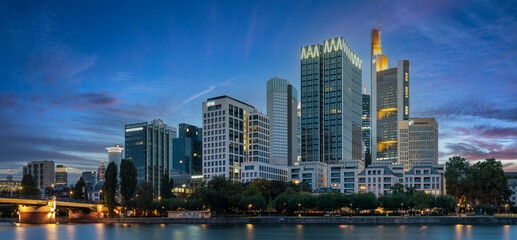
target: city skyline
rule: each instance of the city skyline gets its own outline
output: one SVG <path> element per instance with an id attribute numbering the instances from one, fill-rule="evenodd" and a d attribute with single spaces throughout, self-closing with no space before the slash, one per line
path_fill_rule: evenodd
<path id="1" fill-rule="evenodd" d="M 297 4 L 284 2 L 272 7 L 266 3 L 210 3 L 209 9 L 177 4 L 162 4 L 142 9 L 136 4 L 129 4 L 116 13 L 108 10 L 114 7 L 93 3 L 87 7 L 78 5 L 37 3 L 28 6 L 8 2 L 0 7 L 0 19 L 7 24 L 0 27 L 1 75 L 0 102 L 2 151 L 0 177 L 10 174 L 21 177 L 22 166 L 31 161 L 51 160 L 68 167 L 69 183 L 74 183 L 83 171 L 96 170 L 101 160 L 109 162 L 105 147 L 124 143 L 124 124 L 160 118 L 173 127 L 183 122 L 202 127 L 201 103 L 206 99 L 222 95 L 227 95 L 253 105 L 262 112 L 266 111 L 266 81 L 275 76 L 289 80 L 295 88 L 300 89 L 300 47 L 341 36 L 363 60 L 362 81 L 370 94 L 369 51 L 370 30 L 378 25 L 378 1 L 371 1 L 365 4 L 332 2 L 304 2 Z M 515 8 L 511 2 L 449 2 L 417 3 L 405 1 L 396 3 L 384 3 L 382 7 L 382 35 L 383 53 L 391 58 L 390 66 L 394 66 L 399 58 L 411 60 L 410 117 L 435 117 L 440 124 L 440 164 L 451 155 L 461 155 L 472 161 L 493 157 L 502 161 L 507 170 L 517 170 L 516 86 L 514 80 L 517 69 L 513 44 L 517 38 L 516 27 Z M 97 16 L 93 18 L 86 13 L 95 10 Z M 287 17 L 282 13 L 294 8 Z M 190 11 L 198 11 L 196 16 L 189 15 Z"/>

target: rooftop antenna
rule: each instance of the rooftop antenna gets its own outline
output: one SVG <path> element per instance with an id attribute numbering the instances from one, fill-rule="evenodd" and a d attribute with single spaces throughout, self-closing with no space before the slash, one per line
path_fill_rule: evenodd
<path id="1" fill-rule="evenodd" d="M 379 0 L 379 32 L 381 29 L 381 1 Z"/>

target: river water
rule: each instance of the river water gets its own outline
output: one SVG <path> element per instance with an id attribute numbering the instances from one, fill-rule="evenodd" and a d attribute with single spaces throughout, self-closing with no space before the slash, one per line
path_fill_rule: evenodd
<path id="1" fill-rule="evenodd" d="M 330 239 L 334 240 L 341 239 L 363 239 L 372 240 L 376 239 L 413 240 L 438 239 L 442 240 L 451 239 L 517 239 L 517 226 L 511 225 L 494 226 L 464 225 L 383 225 L 375 226 L 353 225 L 255 225 L 251 224 L 235 225 L 167 225 L 163 224 L 147 225 L 115 224 L 63 224 L 35 225 L 13 224 L 0 223 L 0 239 L 5 240 L 40 240 L 70 239 L 105 240 L 123 240 L 138 239 L 149 240 L 153 239 L 194 240 L 242 240 L 246 239 L 253 240 L 269 240 L 280 239 L 284 240 L 293 239 L 299 240 L 303 239 L 316 240 Z"/>

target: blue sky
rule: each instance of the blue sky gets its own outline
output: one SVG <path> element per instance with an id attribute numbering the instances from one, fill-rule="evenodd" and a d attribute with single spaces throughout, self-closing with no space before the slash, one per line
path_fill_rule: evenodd
<path id="1" fill-rule="evenodd" d="M 299 90 L 300 80 L 299 56 L 301 47 L 341 35 L 363 60 L 363 83 L 369 85 L 370 29 L 378 26 L 378 1 L 140 1 L 116 2 L 95 1 L 82 4 L 65 1 L 1 1 L 0 6 L 0 168 L 0 178 L 10 173 L 20 178 L 22 166 L 29 161 L 50 159 L 59 164 L 66 164 L 71 172 L 70 183 L 74 182 L 81 171 L 96 169 L 100 161 L 108 159 L 105 147 L 124 143 L 123 124 L 160 118 L 173 127 L 182 122 L 201 125 L 201 102 L 212 96 L 228 95 L 249 103 L 265 112 L 266 99 L 265 82 L 275 76 L 289 79 Z M 410 117 L 437 117 L 440 129 L 440 161 L 458 153 L 471 161 L 492 157 L 502 161 L 507 170 L 517 170 L 517 25 L 515 1 L 385 1 L 382 7 L 382 37 L 383 51 L 393 67 L 398 59 L 408 59 L 411 65 Z"/>

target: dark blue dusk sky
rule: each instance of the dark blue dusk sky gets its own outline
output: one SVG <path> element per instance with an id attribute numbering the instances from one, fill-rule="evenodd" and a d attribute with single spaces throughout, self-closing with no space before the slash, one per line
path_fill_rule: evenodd
<path id="1" fill-rule="evenodd" d="M 59 164 L 66 164 L 72 174 L 69 182 L 73 183 L 81 171 L 96 169 L 101 159 L 107 161 L 106 147 L 124 143 L 123 124 L 160 118 L 173 127 L 182 122 L 201 125 L 201 103 L 211 96 L 228 95 L 253 105 L 265 113 L 266 107 L 265 81 L 275 76 L 286 78 L 300 89 L 300 47 L 341 35 L 363 60 L 363 83 L 370 84 L 369 66 L 370 30 L 378 25 L 378 1 L 140 1 L 99 1 L 79 3 L 75 1 L 13 1 L 0 1 L 0 177 L 11 174 L 20 179 L 23 165 L 29 161 L 50 159 Z M 400 59 L 410 60 L 410 117 L 436 117 L 439 122 L 441 163 L 453 154 L 461 154 L 471 161 L 493 157 L 502 161 L 507 170 L 517 170 L 517 3 L 513 1 L 451 1 L 447 0 L 409 1 L 384 1 L 382 8 L 382 40 L 384 54 L 388 56 L 391 68 Z"/>

